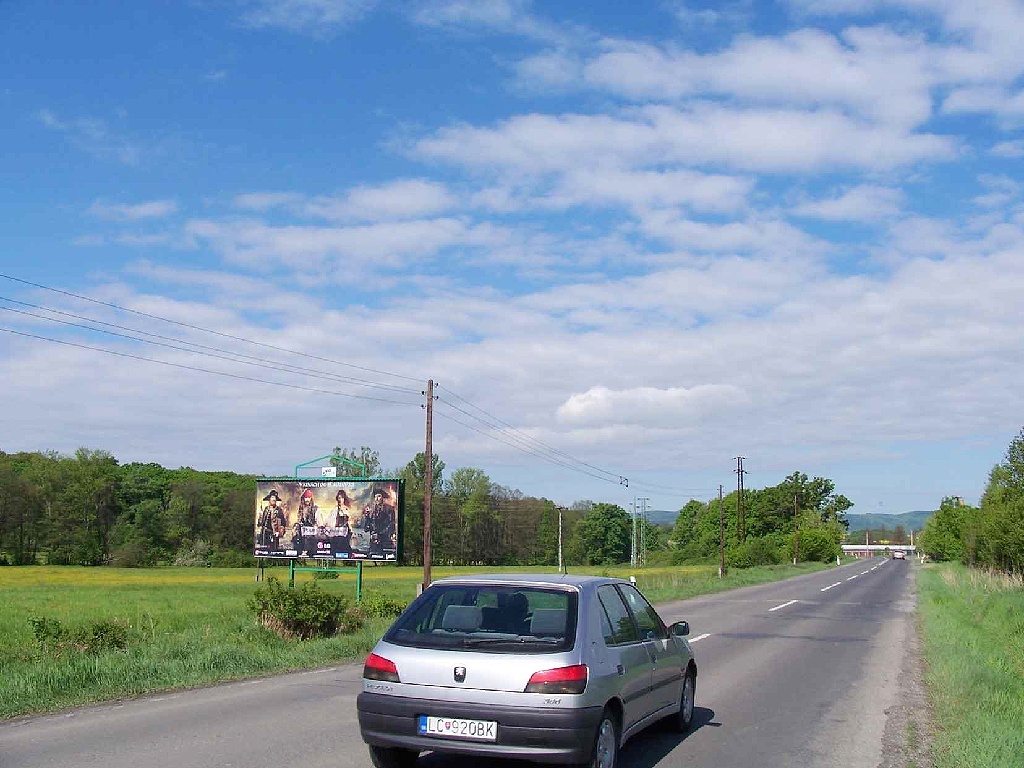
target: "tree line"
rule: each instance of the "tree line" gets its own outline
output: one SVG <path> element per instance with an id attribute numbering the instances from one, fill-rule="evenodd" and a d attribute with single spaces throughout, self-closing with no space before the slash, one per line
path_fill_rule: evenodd
<path id="1" fill-rule="evenodd" d="M 943 498 L 940 509 L 928 519 L 918 542 L 921 550 L 934 560 L 959 560 L 969 565 L 1017 574 L 1024 574 L 1024 427 L 1009 445 L 1003 461 L 992 469 L 979 506 L 971 506 L 958 497 Z"/>
<path id="2" fill-rule="evenodd" d="M 252 565 L 255 475 L 168 468 L 152 463 L 121 463 L 107 451 L 82 449 L 69 457 L 52 452 L 0 454 L 0 563 L 143 566 L 163 564 L 232 566 Z M 719 550 L 719 499 L 686 503 L 673 526 L 656 526 L 644 520 L 635 521 L 621 505 L 583 500 L 561 509 L 548 499 L 533 497 L 495 483 L 479 468 L 463 467 L 446 474 L 445 462 L 433 455 L 432 522 L 433 563 L 441 565 L 556 565 L 560 524 L 565 564 L 610 565 L 629 561 L 642 542 L 643 561 L 654 564 L 716 561 Z M 723 498 L 721 510 L 729 563 L 735 567 L 787 561 L 799 551 L 800 559 L 834 559 L 846 527 L 845 512 L 851 505 L 830 480 L 795 472 L 774 488 L 745 490 L 741 506 L 735 490 Z M 426 461 L 422 452 L 402 467 L 385 472 L 374 449 L 364 446 L 357 450 L 336 448 L 331 459 L 340 476 L 396 476 L 405 480 L 404 563 L 421 565 Z"/>

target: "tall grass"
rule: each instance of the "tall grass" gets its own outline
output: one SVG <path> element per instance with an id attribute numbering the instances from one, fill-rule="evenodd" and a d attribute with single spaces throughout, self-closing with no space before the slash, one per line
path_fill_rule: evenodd
<path id="1" fill-rule="evenodd" d="M 934 745 L 935 768 L 1007 768 L 1024 766 L 1024 581 L 1019 577 L 985 573 L 956 565 L 944 564 L 923 568 L 919 578 L 919 602 L 927 664 L 926 679 L 935 708 L 937 727 Z"/>
<path id="2" fill-rule="evenodd" d="M 60 567 L 0 567 L 0 589 L 5 597 L 0 624 L 0 717 L 57 709 L 85 703 L 355 660 L 364 657 L 387 628 L 387 620 L 372 619 L 355 635 L 304 641 L 287 641 L 258 626 L 245 606 L 255 589 L 255 570 L 188 568 L 127 569 Z M 719 581 L 715 566 L 660 567 L 635 570 L 638 584 L 654 603 L 774 580 L 826 567 L 820 563 L 797 566 L 778 566 L 730 571 L 727 578 Z M 58 620 L 68 631 L 111 620 L 128 629 L 126 649 L 57 653 L 35 641 L 32 618 Z M 364 569 L 363 595 L 382 594 L 406 604 L 414 598 L 422 569 L 389 566 Z M 356 580 L 353 570 L 336 579 L 318 581 L 319 588 L 355 600 Z M 520 568 L 433 568 L 433 578 L 467 572 L 548 570 Z M 631 574 L 629 567 L 571 569 L 575 571 L 625 577 Z M 270 568 L 265 573 L 286 581 L 288 574 L 285 568 Z M 298 572 L 297 582 L 313 579 L 311 572 Z"/>

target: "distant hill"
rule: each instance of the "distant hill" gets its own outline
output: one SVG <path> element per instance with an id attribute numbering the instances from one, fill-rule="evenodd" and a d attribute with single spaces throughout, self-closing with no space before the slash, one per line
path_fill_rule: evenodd
<path id="1" fill-rule="evenodd" d="M 926 521 L 933 513 L 933 511 L 912 511 L 907 513 L 893 514 L 872 513 L 862 514 L 848 514 L 849 526 L 849 531 L 861 531 L 871 529 L 876 530 L 884 527 L 893 531 L 897 525 L 902 525 L 906 531 L 919 531 L 923 528 Z"/>
<path id="2" fill-rule="evenodd" d="M 649 522 L 654 525 L 663 525 L 674 526 L 680 510 L 647 510 L 647 518 Z"/>

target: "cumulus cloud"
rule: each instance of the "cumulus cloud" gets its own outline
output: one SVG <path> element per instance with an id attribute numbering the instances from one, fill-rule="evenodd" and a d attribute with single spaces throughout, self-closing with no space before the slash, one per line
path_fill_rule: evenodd
<path id="1" fill-rule="evenodd" d="M 376 0 L 244 0 L 242 20 L 246 25 L 258 28 L 265 27 L 278 27 L 294 32 L 312 34 L 316 36 L 328 34 L 345 25 L 366 15 L 376 4 Z"/>
<path id="2" fill-rule="evenodd" d="M 898 189 L 868 184 L 864 184 L 846 190 L 837 196 L 820 200 L 805 202 L 795 207 L 793 211 L 795 215 L 832 221 L 862 221 L 869 222 L 899 216 L 906 199 L 905 193 Z"/>
<path id="3" fill-rule="evenodd" d="M 590 167 L 647 167 L 667 163 L 704 165 L 717 164 L 742 171 L 811 172 L 827 167 L 849 169 L 886 169 L 925 160 L 938 160 L 952 156 L 957 145 L 952 137 L 923 133 L 907 133 L 891 127 L 863 123 L 836 111 L 736 108 L 712 103 L 697 103 L 686 109 L 654 105 L 627 116 L 569 114 L 557 116 L 536 114 L 516 116 L 494 127 L 451 126 L 418 141 L 411 150 L 417 156 L 477 168 L 498 168 L 514 174 L 533 174 Z"/>
<path id="4" fill-rule="evenodd" d="M 162 199 L 130 204 L 124 204 L 110 203 L 99 200 L 95 201 L 89 208 L 87 212 L 92 215 L 102 219 L 125 222 L 133 222 L 150 219 L 164 218 L 177 212 L 178 208 L 176 201 L 169 199 Z"/>
<path id="5" fill-rule="evenodd" d="M 343 194 L 310 196 L 285 192 L 256 192 L 237 195 L 232 202 L 236 208 L 263 213 L 280 208 L 301 217 L 334 221 L 377 221 L 410 219 L 437 215 L 455 207 L 457 199 L 443 184 L 425 179 L 399 179 L 392 182 L 374 186 L 362 185 L 354 187 Z"/>
<path id="6" fill-rule="evenodd" d="M 602 386 L 593 387 L 585 392 L 571 395 L 556 411 L 560 422 L 575 426 L 585 426 L 625 424 L 660 427 L 681 427 L 692 426 L 725 409 L 741 407 L 749 399 L 739 387 L 723 384 L 707 384 L 687 388 L 677 387 L 661 389 L 650 387 L 640 387 L 628 390 L 614 391 Z"/>

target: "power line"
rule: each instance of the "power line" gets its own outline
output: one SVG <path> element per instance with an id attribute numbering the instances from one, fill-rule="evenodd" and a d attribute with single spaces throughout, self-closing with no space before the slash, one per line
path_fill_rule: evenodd
<path id="1" fill-rule="evenodd" d="M 517 444 L 500 438 L 493 433 L 478 428 L 462 421 L 447 413 L 435 411 L 435 415 L 441 415 L 446 419 L 466 428 L 528 455 L 585 475 L 600 481 L 619 484 L 619 479 L 613 480 L 578 467 L 561 461 L 550 456 L 543 455 Z M 445 403 L 450 406 L 450 403 Z"/>
<path id="2" fill-rule="evenodd" d="M 88 325 L 72 322 L 9 307 L 0 306 L 0 310 L 122 338 L 143 343 L 247 365 L 252 365 L 288 373 L 301 373 L 317 378 L 328 379 L 363 387 L 376 388 L 407 394 L 418 394 L 417 389 L 373 382 L 301 366 L 283 366 L 271 360 L 162 335 L 96 319 L 0 296 L 0 300 L 95 324 L 128 331 L 155 339 L 163 339 L 173 344 L 138 337 Z"/>
<path id="3" fill-rule="evenodd" d="M 611 472 L 576 458 L 565 452 L 551 446 L 538 439 L 524 433 L 497 417 L 462 397 L 450 389 L 442 387 L 450 394 L 462 402 L 493 420 L 508 430 L 503 430 L 498 427 L 499 431 L 510 431 L 520 436 L 524 441 L 535 443 L 551 453 L 561 456 L 573 462 L 587 467 L 603 474 L 610 475 L 621 481 L 623 477 L 617 473 Z M 489 423 L 485 420 L 465 411 L 451 403 L 447 404 L 463 413 L 484 423 Z M 488 425 L 494 427 L 493 423 Z"/>
<path id="4" fill-rule="evenodd" d="M 540 443 L 514 430 L 502 429 L 486 419 L 475 415 L 446 400 L 440 399 L 444 404 L 453 409 L 488 426 L 523 448 L 524 451 L 540 458 L 546 458 L 565 466 L 571 466 L 568 462 L 595 470 L 600 474 L 609 476 L 601 478 L 607 481 L 621 483 L 624 478 L 619 474 L 598 468 L 574 458 L 560 451 L 536 447 L 533 443 Z M 557 458 L 560 456 L 566 459 Z"/>
<path id="5" fill-rule="evenodd" d="M 132 314 L 229 339 L 246 343 L 284 353 L 306 357 L 371 373 L 417 382 L 420 380 L 412 377 L 318 356 L 299 351 L 222 332 L 125 307 L 72 292 L 18 278 L 1 272 L 0 278 L 114 309 Z"/>
<path id="6" fill-rule="evenodd" d="M 331 395 L 399 405 L 415 405 L 415 403 L 322 389 L 226 372 L 178 363 L 171 362 L 69 341 L 56 339 L 0 326 L 0 330 L 20 336 L 103 353 L 125 358 L 148 362 L 181 369 L 217 375 L 234 379 L 266 384 L 314 393 Z"/>

